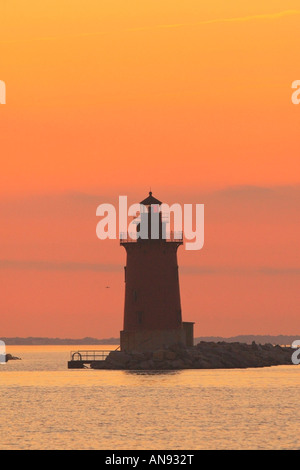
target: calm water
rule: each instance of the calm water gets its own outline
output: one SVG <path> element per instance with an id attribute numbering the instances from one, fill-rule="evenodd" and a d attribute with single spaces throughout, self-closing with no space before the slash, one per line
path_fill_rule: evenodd
<path id="1" fill-rule="evenodd" d="M 23 347 L 9 347 L 7 351 L 19 356 L 24 360 L 0 365 L 0 449 L 102 449 L 109 450 L 136 449 L 165 450 L 188 449 L 300 449 L 300 402 L 299 398 L 300 366 L 283 366 L 261 369 L 235 370 L 190 370 L 155 373 L 125 371 L 71 370 L 66 369 L 70 349 L 77 349 L 73 346 Z M 79 349 L 89 349 L 80 345 Z"/>

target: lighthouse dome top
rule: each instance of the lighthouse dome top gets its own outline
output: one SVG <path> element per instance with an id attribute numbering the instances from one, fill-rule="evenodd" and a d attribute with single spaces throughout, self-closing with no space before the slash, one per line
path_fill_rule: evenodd
<path id="1" fill-rule="evenodd" d="M 149 196 L 139 203 L 146 206 L 153 205 L 160 205 L 163 203 L 154 197 L 153 196 L 151 190 L 149 193 Z"/>

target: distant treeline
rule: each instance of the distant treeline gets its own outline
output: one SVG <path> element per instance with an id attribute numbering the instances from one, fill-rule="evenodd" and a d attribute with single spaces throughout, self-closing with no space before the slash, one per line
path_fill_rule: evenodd
<path id="1" fill-rule="evenodd" d="M 0 337 L 0 340 L 4 341 L 8 345 L 119 345 L 119 338 L 98 339 L 89 337 L 78 339 L 43 338 L 39 337 L 17 338 L 10 338 Z M 238 342 L 250 344 L 254 341 L 259 344 L 265 344 L 270 343 L 274 345 L 291 345 L 294 340 L 300 340 L 300 335 L 289 336 L 285 335 L 272 336 L 270 335 L 241 335 L 227 338 L 221 337 L 197 337 L 194 342 L 197 344 L 201 341 L 212 342 Z"/>
<path id="2" fill-rule="evenodd" d="M 195 345 L 201 341 L 212 342 L 222 342 L 222 341 L 231 343 L 233 342 L 237 342 L 251 344 L 253 341 L 259 344 L 265 344 L 269 343 L 275 345 L 291 345 L 294 340 L 300 340 L 300 335 L 295 335 L 291 336 L 285 335 L 279 335 L 275 336 L 269 335 L 241 335 L 227 338 L 221 337 L 201 337 L 195 338 Z"/>
<path id="3" fill-rule="evenodd" d="M 52 338 L 32 337 L 22 338 L 18 337 L 14 338 L 10 338 L 0 337 L 1 340 L 5 342 L 6 345 L 119 345 L 119 338 L 98 339 L 89 337 L 78 339 L 70 339 Z"/>

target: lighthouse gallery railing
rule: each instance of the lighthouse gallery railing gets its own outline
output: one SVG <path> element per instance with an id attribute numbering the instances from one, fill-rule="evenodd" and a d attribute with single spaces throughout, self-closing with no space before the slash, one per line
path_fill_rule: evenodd
<path id="1" fill-rule="evenodd" d="M 120 235 L 120 242 L 123 243 L 137 243 L 140 239 L 135 237 L 137 237 L 137 236 L 136 232 L 121 232 Z M 171 231 L 170 233 L 166 235 L 166 239 L 164 239 L 168 242 L 183 242 L 183 232 L 181 231 Z"/>

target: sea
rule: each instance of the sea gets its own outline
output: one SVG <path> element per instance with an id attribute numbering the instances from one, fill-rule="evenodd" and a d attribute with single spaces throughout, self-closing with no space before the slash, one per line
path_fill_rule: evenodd
<path id="1" fill-rule="evenodd" d="M 93 349 L 115 349 L 117 346 L 7 346 L 7 352 L 19 357 L 22 361 L 11 361 L 0 366 L 0 449 L 33 450 L 41 449 L 84 450 L 150 450 L 255 449 L 300 449 L 300 402 L 299 398 L 300 382 L 300 367 L 292 365 L 253 369 L 213 370 L 145 371 L 67 370 L 71 350 Z"/>

